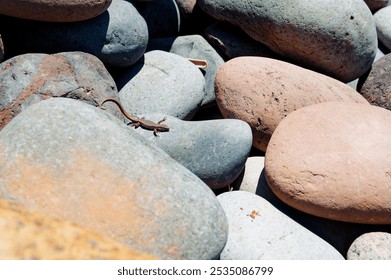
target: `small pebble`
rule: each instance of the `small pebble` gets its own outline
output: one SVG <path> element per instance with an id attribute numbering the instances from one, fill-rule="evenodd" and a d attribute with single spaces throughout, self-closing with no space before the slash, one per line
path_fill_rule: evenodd
<path id="1" fill-rule="evenodd" d="M 347 256 L 347 260 L 391 260 L 391 234 L 386 232 L 372 232 L 361 235 L 354 241 L 349 249 Z"/>

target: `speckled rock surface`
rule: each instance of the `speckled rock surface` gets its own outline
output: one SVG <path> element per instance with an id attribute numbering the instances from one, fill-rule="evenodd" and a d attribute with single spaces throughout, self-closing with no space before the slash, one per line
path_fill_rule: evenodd
<path id="1" fill-rule="evenodd" d="M 116 82 L 120 90 L 119 94 L 124 107 L 130 114 L 136 115 L 152 113 L 160 113 L 169 115 L 183 119 L 191 119 L 200 107 L 205 97 L 205 80 L 202 74 L 198 68 L 186 59 L 178 55 L 171 53 L 157 50 L 146 53 L 143 60 L 133 67 L 124 72 Z"/>
<path id="2" fill-rule="evenodd" d="M 157 138 L 151 131 L 137 129 L 136 131 L 164 150 L 174 159 L 183 165 L 204 181 L 207 185 L 213 189 L 218 189 L 226 187 L 235 180 L 242 170 L 251 148 L 252 140 L 252 135 L 251 130 L 247 123 L 239 120 L 229 120 L 227 119 L 191 122 L 182 120 L 168 116 L 165 122 L 170 128 L 169 133 L 159 133 Z M 166 117 L 160 113 L 154 115 L 144 115 L 145 118 L 156 122 Z"/>
<path id="3" fill-rule="evenodd" d="M 372 104 L 386 109 L 391 110 L 391 54 L 388 54 L 377 61 L 373 64 L 371 69 L 368 75 L 360 79 L 358 87 L 358 91 L 365 97 L 368 102 Z"/>
<path id="4" fill-rule="evenodd" d="M 241 119 L 249 124 L 253 131 L 253 145 L 260 150 L 265 151 L 271 136 L 281 120 L 294 110 L 313 104 L 329 101 L 339 101 L 367 103 L 365 99 L 353 89 L 339 81 L 318 73 L 284 62 L 272 59 L 259 57 L 238 57 L 227 62 L 220 68 L 216 76 L 215 86 L 216 92 L 216 101 L 224 117 Z"/>
<path id="5" fill-rule="evenodd" d="M 215 102 L 215 95 L 214 84 L 216 73 L 219 67 L 224 64 L 224 60 L 208 42 L 200 35 L 190 35 L 184 36 L 155 39 L 150 41 L 148 47 L 151 50 L 161 50 L 171 52 L 182 56 L 186 58 L 189 58 L 206 60 L 207 64 L 207 69 L 202 69 L 205 79 L 205 91 L 206 95 L 202 102 L 202 106 L 210 105 Z"/>
<path id="6" fill-rule="evenodd" d="M 267 201 L 261 197 L 248 192 L 238 191 L 234 191 L 221 194 L 217 197 L 227 215 L 229 227 L 228 241 L 221 255 L 221 259 L 226 260 L 247 260 L 251 259 L 274 260 L 306 260 L 317 259 L 342 260 L 344 259 L 335 248 L 275 208 Z"/>
<path id="7" fill-rule="evenodd" d="M 81 51 L 95 55 L 106 64 L 113 67 L 127 67 L 132 65 L 141 58 L 145 51 L 148 41 L 148 29 L 145 21 L 130 2 L 123 0 L 113 0 L 108 10 L 99 16 L 86 21 L 69 23 L 55 23 L 41 22 L 9 18 L 1 18 L 2 22 L 3 38 L 7 43 L 7 56 L 10 57 L 21 54 L 28 53 L 53 53 L 71 51 Z"/>
<path id="8" fill-rule="evenodd" d="M 374 18 L 376 23 L 378 38 L 381 43 L 389 49 L 387 50 L 391 50 L 391 26 L 390 22 L 391 14 L 391 6 L 390 6 L 383 8 L 378 11 L 374 14 Z"/>
<path id="9" fill-rule="evenodd" d="M 11 1 L 5 0 L 0 0 L 0 14 L 27 19 L 34 20 L 54 22 L 69 22 L 86 20 L 97 16 L 105 12 L 113 0 L 15 0 Z"/>
<path id="10" fill-rule="evenodd" d="M 51 55 L 41 54 L 27 54 L 14 57 L 0 64 L 0 129 L 4 127 L 14 117 L 30 105 L 47 98 L 54 97 L 66 97 L 81 100 L 93 105 L 98 105 L 100 100 L 107 97 L 118 97 L 118 92 L 114 81 L 101 61 L 95 57 L 89 54 L 80 52 L 70 52 Z M 109 111 L 117 116 L 122 119 L 122 115 L 108 107 Z"/>
<path id="11" fill-rule="evenodd" d="M 23 205 L 27 208 L 76 223 L 99 234 L 107 235 L 135 249 L 166 259 L 204 259 L 217 258 L 227 240 L 227 223 L 225 215 L 214 194 L 201 180 L 158 148 L 150 145 L 140 136 L 118 120 L 102 110 L 73 99 L 61 98 L 52 98 L 32 105 L 12 120 L 0 133 L 0 197 Z"/>
<path id="12" fill-rule="evenodd" d="M 372 232 L 361 235 L 354 241 L 349 249 L 347 256 L 347 260 L 391 260 L 391 233 L 383 232 Z"/>
<path id="13" fill-rule="evenodd" d="M 293 60 L 302 65 L 334 77 L 344 82 L 349 82 L 359 77 L 369 69 L 375 57 L 377 45 L 376 26 L 370 10 L 363 1 L 349 0 L 345 1 L 331 0 L 300 1 L 294 0 L 281 1 L 267 0 L 238 1 L 232 0 L 200 0 L 198 2 L 201 8 L 215 18 L 222 21 L 227 21 L 241 28 L 254 39 L 265 44 L 277 53 Z"/>
<path id="14" fill-rule="evenodd" d="M 391 112 L 380 107 L 346 102 L 327 102 L 302 108 L 292 113 L 282 120 L 271 138 L 265 157 L 265 173 L 268 184 L 275 194 L 282 200 L 289 205 L 304 212 L 326 218 L 342 221 L 369 224 L 391 224 L 391 206 L 389 202 L 391 198 L 391 192 L 389 187 L 391 159 L 389 147 L 391 143 Z"/>
<path id="15" fill-rule="evenodd" d="M 75 259 L 80 260 L 92 259 L 96 260 L 103 259 L 146 260 L 157 259 L 154 256 L 133 250 L 122 244 L 107 237 L 101 236 L 67 221 L 56 219 L 37 212 L 30 212 L 22 207 L 15 204 L 9 203 L 1 199 L 0 202 L 0 228 L 1 232 L 0 241 L 0 260 L 29 260 L 33 259 L 50 260 L 71 260 Z"/>

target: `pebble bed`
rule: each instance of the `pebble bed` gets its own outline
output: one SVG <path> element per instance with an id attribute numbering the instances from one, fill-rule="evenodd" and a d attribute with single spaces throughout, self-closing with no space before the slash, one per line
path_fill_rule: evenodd
<path id="1" fill-rule="evenodd" d="M 14 0 L 12 5 L 0 0 L 0 227 L 3 233 L 0 237 L 0 259 L 210 259 L 317 260 L 391 260 L 391 1 L 367 0 L 324 1 L 264 0 L 241 1 L 231 0 L 78 0 Z M 121 110 L 141 120 L 130 121 Z"/>

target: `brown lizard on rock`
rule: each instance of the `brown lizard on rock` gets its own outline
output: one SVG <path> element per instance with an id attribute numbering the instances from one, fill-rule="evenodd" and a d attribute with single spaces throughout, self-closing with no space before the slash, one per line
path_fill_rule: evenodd
<path id="1" fill-rule="evenodd" d="M 131 115 L 127 112 L 125 110 L 121 104 L 117 99 L 111 98 L 107 98 L 102 101 L 98 107 L 102 108 L 103 104 L 109 101 L 113 102 L 118 106 L 120 110 L 124 115 L 124 116 L 130 120 L 132 125 L 136 128 L 141 127 L 148 130 L 152 130 L 154 131 L 154 135 L 157 136 L 157 132 L 165 132 L 170 130 L 169 126 L 161 123 L 167 119 L 165 118 L 158 122 L 157 123 L 143 118 L 139 118 Z"/>

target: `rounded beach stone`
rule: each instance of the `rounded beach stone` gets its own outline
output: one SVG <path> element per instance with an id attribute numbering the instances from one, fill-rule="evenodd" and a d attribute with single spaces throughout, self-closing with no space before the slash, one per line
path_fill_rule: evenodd
<path id="1" fill-rule="evenodd" d="M 94 56 L 86 53 L 78 52 L 68 52 L 50 55 L 44 54 L 26 54 L 14 57 L 0 64 L 0 130 L 6 125 L 18 114 L 30 105 L 47 98 L 54 97 L 66 97 L 81 100 L 95 106 L 99 104 L 100 100 L 107 97 L 118 97 L 118 92 L 114 80 L 108 72 L 102 62 Z M 121 114 L 115 112 L 112 107 L 108 107 L 109 111 L 113 113 L 118 117 L 123 118 Z"/>
<path id="2" fill-rule="evenodd" d="M 225 192 L 217 197 L 227 216 L 229 229 L 228 240 L 224 249 L 221 254 L 221 260 L 246 260 L 250 259 L 277 260 L 342 260 L 344 259 L 340 253 L 328 243 L 281 212 L 266 200 L 261 197 L 251 193 L 242 191 Z"/>
<path id="3" fill-rule="evenodd" d="M 342 2 L 338 0 L 324 0 L 306 1 L 288 0 L 284 1 L 266 0 L 241 1 L 231 0 L 200 0 L 198 2 L 201 8 L 215 18 L 222 21 L 227 21 L 241 28 L 254 39 L 266 45 L 279 54 L 285 56 L 306 67 L 323 73 L 345 82 L 351 81 L 359 77 L 369 69 L 376 55 L 377 43 L 376 26 L 371 12 L 364 1 L 346 0 Z"/>
<path id="4" fill-rule="evenodd" d="M 368 103 L 361 95 L 345 84 L 329 77 L 282 61 L 259 57 L 238 57 L 227 62 L 218 70 L 215 81 L 216 101 L 224 117 L 240 119 L 248 123 L 253 131 L 253 145 L 260 150 L 265 151 L 271 136 L 281 120 L 294 110 L 313 104 L 330 101 L 339 101 Z"/>
<path id="5" fill-rule="evenodd" d="M 53 218 L 37 212 L 30 212 L 19 205 L 13 204 L 0 199 L 0 259 L 5 260 L 24 260 L 28 259 L 55 260 L 69 260 L 104 259 L 111 260 L 115 259 L 134 260 L 146 260 L 157 259 L 154 256 L 133 250 L 122 244 L 107 237 L 102 236 L 87 230 L 70 222 Z"/>
<path id="6" fill-rule="evenodd" d="M 138 115 L 152 113 L 161 113 L 177 117 L 181 119 L 191 119 L 200 107 L 205 96 L 205 80 L 200 70 L 194 65 L 186 59 L 178 55 L 162 51 L 156 50 L 145 53 L 144 59 L 128 70 L 123 73 L 117 80 L 117 84 L 120 90 L 119 94 L 124 107 L 131 115 Z"/>
<path id="7" fill-rule="evenodd" d="M 358 87 L 358 91 L 365 97 L 368 102 L 372 104 L 386 109 L 391 110 L 391 54 L 389 54 L 384 56 L 373 64 L 371 69 L 369 73 L 364 77 L 360 78 Z"/>
<path id="8" fill-rule="evenodd" d="M 374 18 L 376 23 L 378 38 L 381 43 L 390 50 L 391 50 L 391 26 L 390 22 L 391 16 L 391 6 L 390 6 L 383 8 L 378 11 L 374 14 Z"/>
<path id="9" fill-rule="evenodd" d="M 391 233 L 383 232 L 371 232 L 362 235 L 355 240 L 350 247 L 347 254 L 347 260 L 391 260 Z"/>
<path id="10" fill-rule="evenodd" d="M 99 234 L 106 235 L 135 249 L 166 259 L 208 259 L 218 257 L 227 239 L 227 223 L 225 215 L 214 194 L 202 181 L 160 149 L 149 144 L 143 138 L 117 119 L 100 109 L 76 100 L 64 98 L 52 98 L 32 105 L 12 120 L 0 133 L 0 197 L 20 204 L 29 209 L 76 223 Z"/>
<path id="11" fill-rule="evenodd" d="M 5 0 L 0 0 L 0 14 L 26 19 L 51 22 L 70 22 L 86 20 L 97 16 L 105 12 L 113 0 L 15 0 L 11 1 Z"/>
<path id="12" fill-rule="evenodd" d="M 72 51 L 81 51 L 95 55 L 97 57 L 106 64 L 113 67 L 127 67 L 132 65 L 142 57 L 145 51 L 148 41 L 148 29 L 145 21 L 135 8 L 130 2 L 122 0 L 113 0 L 108 10 L 99 16 L 92 19 L 80 22 L 66 23 L 50 23 L 8 18 L 4 19 L 4 39 L 7 43 L 7 56 L 10 57 L 21 54 L 28 53 L 54 53 Z"/>
<path id="13" fill-rule="evenodd" d="M 307 213 L 322 217 L 342 221 L 369 224 L 391 224 L 391 192 L 389 185 L 391 174 L 391 153 L 389 148 L 391 144 L 391 112 L 382 108 L 369 105 L 346 102 L 327 102 L 302 108 L 290 114 L 280 122 L 271 139 L 265 157 L 265 173 L 269 186 L 278 197 L 290 206 Z"/>
<path id="14" fill-rule="evenodd" d="M 159 133 L 157 138 L 151 131 L 137 129 L 136 131 L 164 150 L 174 159 L 190 170 L 207 184 L 211 189 L 220 189 L 226 187 L 234 181 L 240 174 L 243 168 L 252 146 L 252 135 L 251 130 L 247 123 L 239 120 L 229 120 L 227 119 L 191 122 L 168 116 L 163 123 L 170 127 L 170 131 Z M 142 115 L 147 119 L 157 122 L 166 116 L 161 114 L 155 114 L 151 115 Z"/>
<path id="15" fill-rule="evenodd" d="M 214 85 L 216 73 L 219 67 L 224 64 L 224 60 L 208 42 L 200 35 L 186 35 L 188 36 L 183 36 L 155 39 L 150 41 L 148 47 L 152 50 L 161 50 L 166 51 L 180 55 L 186 58 L 189 58 L 206 60 L 208 65 L 206 69 L 202 69 L 205 79 L 205 96 L 202 102 L 202 106 L 214 104 L 215 100 L 215 94 Z"/>

